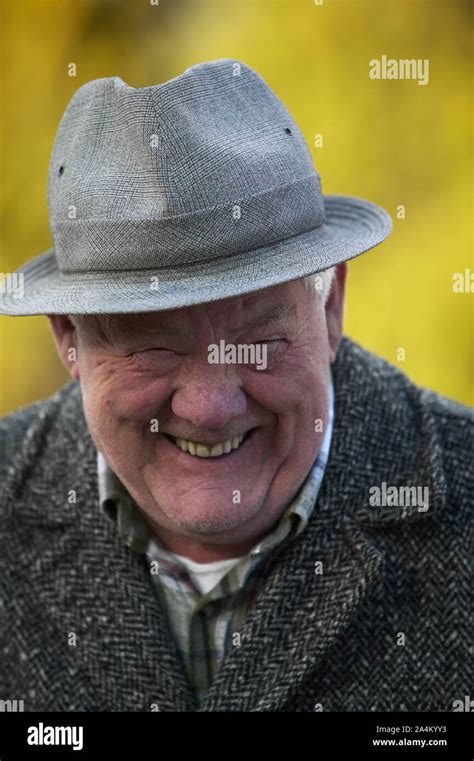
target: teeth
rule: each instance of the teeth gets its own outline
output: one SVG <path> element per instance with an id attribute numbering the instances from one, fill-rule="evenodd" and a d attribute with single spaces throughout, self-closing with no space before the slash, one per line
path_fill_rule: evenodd
<path id="1" fill-rule="evenodd" d="M 244 439 L 246 434 L 241 434 L 225 441 L 214 445 L 210 447 L 198 442 L 189 441 L 184 439 L 171 437 L 176 445 L 183 451 L 198 457 L 217 457 L 230 452 L 230 451 L 239 447 Z"/>

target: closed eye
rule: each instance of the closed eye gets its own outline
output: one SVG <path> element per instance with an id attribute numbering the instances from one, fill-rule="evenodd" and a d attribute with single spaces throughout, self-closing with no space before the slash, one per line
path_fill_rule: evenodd
<path id="1" fill-rule="evenodd" d="M 285 343 L 284 339 L 264 339 L 262 340 L 252 341 L 253 344 L 258 345 L 265 345 L 269 349 L 275 349 L 281 347 Z"/>
<path id="2" fill-rule="evenodd" d="M 262 362 L 265 362 L 265 369 L 272 369 L 282 358 L 289 343 L 284 339 L 263 339 L 265 340 L 253 341 L 250 345 L 255 347 L 255 362 L 250 362 L 253 369 L 255 363 L 262 368 Z"/>
<path id="3" fill-rule="evenodd" d="M 177 358 L 183 356 L 176 351 L 161 347 L 152 347 L 148 349 L 144 349 L 132 352 L 129 356 L 140 361 L 149 361 L 158 360 L 163 361 Z"/>

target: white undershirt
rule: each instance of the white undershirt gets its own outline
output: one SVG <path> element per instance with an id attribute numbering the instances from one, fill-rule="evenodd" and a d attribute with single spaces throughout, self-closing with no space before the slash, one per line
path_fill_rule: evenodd
<path id="1" fill-rule="evenodd" d="M 234 558 L 207 563 L 198 563 L 186 557 L 173 553 L 168 553 L 180 561 L 187 569 L 195 583 L 203 594 L 207 594 L 223 577 L 226 573 L 242 559 L 241 557 Z"/>

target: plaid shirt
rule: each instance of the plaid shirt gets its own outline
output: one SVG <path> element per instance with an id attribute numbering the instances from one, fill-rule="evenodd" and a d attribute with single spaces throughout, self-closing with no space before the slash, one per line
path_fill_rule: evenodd
<path id="1" fill-rule="evenodd" d="M 331 379 L 328 422 L 318 456 L 304 483 L 273 529 L 230 569 L 207 594 L 203 594 L 187 569 L 174 554 L 165 550 L 144 519 L 130 495 L 108 465 L 102 454 L 98 451 L 98 468 L 100 504 L 108 518 L 114 522 L 123 541 L 135 552 L 146 555 L 155 592 L 167 613 L 189 681 L 198 699 L 202 698 L 212 682 L 222 660 L 231 648 L 240 646 L 242 625 L 276 552 L 303 531 L 314 508 L 328 458 L 332 434 L 334 411 L 334 393 Z"/>

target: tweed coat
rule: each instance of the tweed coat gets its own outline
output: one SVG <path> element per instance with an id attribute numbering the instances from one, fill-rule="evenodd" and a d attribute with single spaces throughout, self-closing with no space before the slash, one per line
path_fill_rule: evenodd
<path id="1" fill-rule="evenodd" d="M 472 576 L 473 415 L 469 409 L 415 385 L 395 368 L 344 337 L 333 368 L 336 403 L 332 448 L 322 486 L 307 529 L 275 558 L 241 633 L 241 644 L 226 657 L 202 705 L 197 705 L 178 659 L 166 616 L 154 593 L 146 562 L 126 546 L 98 506 L 96 452 L 84 417 L 79 383 L 70 383 L 53 396 L 1 420 L 0 501 L 0 699 L 25 700 L 25 711 L 378 711 L 452 711 L 454 702 L 473 693 Z M 393 486 L 417 485 L 429 488 L 429 508 L 370 506 L 370 489 L 383 483 Z"/>

